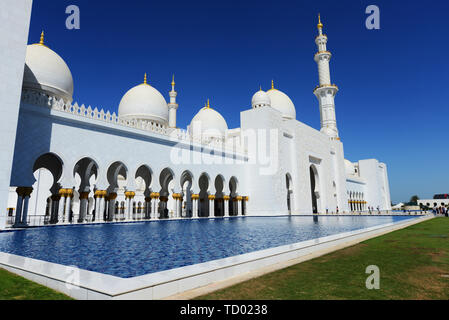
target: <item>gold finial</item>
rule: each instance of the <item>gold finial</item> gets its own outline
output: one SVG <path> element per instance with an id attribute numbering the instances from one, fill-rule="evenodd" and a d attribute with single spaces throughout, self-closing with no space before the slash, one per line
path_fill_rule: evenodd
<path id="1" fill-rule="evenodd" d="M 323 28 L 323 25 L 320 18 L 320 14 L 319 12 L 318 17 L 319 19 L 318 28 L 321 29 Z"/>
<path id="2" fill-rule="evenodd" d="M 210 109 L 210 102 L 208 98 L 207 103 L 207 108 Z"/>
<path id="3" fill-rule="evenodd" d="M 275 89 L 274 86 L 274 80 L 272 80 L 271 83 L 271 88 L 272 90 Z"/>
<path id="4" fill-rule="evenodd" d="M 260 91 L 262 91 L 261 85 L 260 87 Z"/>
<path id="5" fill-rule="evenodd" d="M 175 85 L 175 77 L 173 73 L 173 77 L 171 85 L 174 87 Z"/>
<path id="6" fill-rule="evenodd" d="M 42 45 L 44 45 L 44 31 L 42 31 L 39 44 Z"/>
<path id="7" fill-rule="evenodd" d="M 144 84 L 147 84 L 147 73 L 145 73 L 144 78 Z"/>

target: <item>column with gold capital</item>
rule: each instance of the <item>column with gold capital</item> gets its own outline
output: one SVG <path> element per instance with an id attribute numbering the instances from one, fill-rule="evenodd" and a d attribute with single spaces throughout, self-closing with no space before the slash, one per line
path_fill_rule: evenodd
<path id="1" fill-rule="evenodd" d="M 224 201 L 224 217 L 229 217 L 229 206 L 230 196 L 226 195 L 223 197 Z"/>
<path id="2" fill-rule="evenodd" d="M 67 190 L 62 188 L 59 190 L 59 194 L 60 198 L 58 208 L 58 216 L 57 220 L 58 224 L 62 224 L 64 223 L 64 219 L 65 205 L 67 195 L 66 191 Z"/>
<path id="3" fill-rule="evenodd" d="M 65 212 L 64 222 L 66 223 L 70 223 L 70 217 L 72 220 L 73 223 L 75 218 L 71 217 L 72 211 L 72 201 L 74 196 L 74 192 L 73 189 L 65 189 L 66 199 L 64 212 Z"/>
<path id="4" fill-rule="evenodd" d="M 198 204 L 199 194 L 192 194 L 192 200 L 193 214 L 192 218 L 198 218 Z"/>
<path id="5" fill-rule="evenodd" d="M 215 207 L 214 209 L 215 199 L 215 195 L 210 195 L 208 196 L 209 202 L 209 217 L 212 218 L 214 217 L 214 211 Z"/>
<path id="6" fill-rule="evenodd" d="M 135 192 L 130 191 L 126 191 L 128 192 L 125 192 L 125 198 L 127 202 L 127 220 L 132 220 L 132 212 L 133 208 L 132 201 L 135 196 Z"/>

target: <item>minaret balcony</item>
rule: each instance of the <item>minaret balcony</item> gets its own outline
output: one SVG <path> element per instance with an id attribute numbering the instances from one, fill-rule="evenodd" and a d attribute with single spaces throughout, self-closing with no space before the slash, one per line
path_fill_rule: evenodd
<path id="1" fill-rule="evenodd" d="M 328 61 L 329 61 L 332 55 L 331 52 L 327 51 L 318 51 L 314 56 L 314 60 L 317 62 L 324 59 Z"/>
<path id="2" fill-rule="evenodd" d="M 313 92 L 316 95 L 320 95 L 320 93 L 325 92 L 328 90 L 330 90 L 333 95 L 335 96 L 339 89 L 337 85 L 333 84 L 326 84 L 322 85 L 316 86 Z"/>

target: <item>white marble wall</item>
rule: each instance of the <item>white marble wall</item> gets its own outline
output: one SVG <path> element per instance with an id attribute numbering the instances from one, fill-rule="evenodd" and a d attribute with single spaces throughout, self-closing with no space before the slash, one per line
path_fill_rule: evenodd
<path id="1" fill-rule="evenodd" d="M 2 0 L 0 3 L 0 19 L 1 23 L 0 32 L 0 112 L 2 116 L 0 118 L 0 221 L 0 229 L 4 228 L 6 220 L 6 209 L 8 205 L 8 198 L 10 181 L 11 167 L 13 156 L 20 99 L 26 50 L 31 12 L 32 0 Z"/>

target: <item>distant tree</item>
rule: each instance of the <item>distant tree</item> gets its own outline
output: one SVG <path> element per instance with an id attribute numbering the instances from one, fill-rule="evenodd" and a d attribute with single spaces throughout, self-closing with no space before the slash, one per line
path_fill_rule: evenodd
<path id="1" fill-rule="evenodd" d="M 419 198 L 417 195 L 413 195 L 410 199 L 409 204 L 414 205 L 416 206 L 418 202 Z"/>

